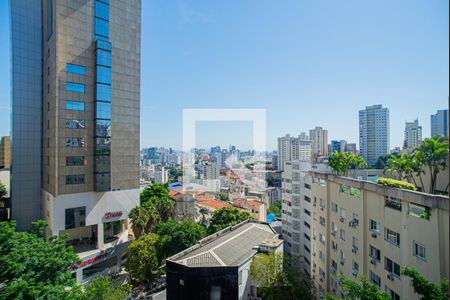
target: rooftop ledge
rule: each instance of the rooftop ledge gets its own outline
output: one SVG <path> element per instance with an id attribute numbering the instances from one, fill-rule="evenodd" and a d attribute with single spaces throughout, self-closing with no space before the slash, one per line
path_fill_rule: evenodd
<path id="1" fill-rule="evenodd" d="M 405 202 L 412 203 L 432 208 L 439 208 L 449 211 L 449 197 L 442 195 L 435 195 L 427 193 L 392 187 L 381 185 L 371 181 L 355 179 L 355 178 L 341 176 L 322 171 L 308 171 L 314 177 L 334 182 L 340 184 L 344 184 L 349 186 L 366 190 L 379 194 L 398 198 Z"/>

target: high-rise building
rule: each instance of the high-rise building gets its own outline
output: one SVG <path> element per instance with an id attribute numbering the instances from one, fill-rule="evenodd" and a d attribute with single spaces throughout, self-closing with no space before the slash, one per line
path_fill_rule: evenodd
<path id="1" fill-rule="evenodd" d="M 12 178 L 11 213 L 21 231 L 27 229 L 33 221 L 43 218 L 49 223 L 46 234 L 51 235 L 69 234 L 68 243 L 72 244 L 83 262 L 74 269 L 78 281 L 86 281 L 96 273 L 119 267 L 128 241 L 128 212 L 139 203 L 139 135 L 140 79 L 140 38 L 141 0 L 119 0 L 113 1 L 95 0 L 82 2 L 69 0 L 39 0 L 33 1 L 15 0 L 10 2 L 12 64 Z"/>
<path id="2" fill-rule="evenodd" d="M 9 170 L 11 162 L 10 149 L 11 145 L 10 144 L 10 137 L 8 136 L 3 136 L 0 141 L 0 169 L 4 168 Z"/>
<path id="3" fill-rule="evenodd" d="M 388 153 L 389 153 L 390 141 L 389 108 L 383 108 L 382 105 L 373 105 L 367 107 L 363 110 L 359 110 L 359 129 L 360 151 L 361 154 L 369 166 L 373 166 L 379 157 Z"/>
<path id="4" fill-rule="evenodd" d="M 362 275 L 383 291 L 387 292 L 393 299 L 418 299 L 411 285 L 409 277 L 401 275 L 401 267 L 408 266 L 416 269 L 426 278 L 437 285 L 443 278 L 449 278 L 448 259 L 449 248 L 448 229 L 449 216 L 448 196 L 436 195 L 379 185 L 374 182 L 343 177 L 321 172 L 310 171 L 308 175 L 312 177 L 311 191 L 312 211 L 311 267 L 311 274 L 320 297 L 329 292 L 340 296 L 339 274 L 357 281 Z"/>
<path id="5" fill-rule="evenodd" d="M 431 135 L 432 137 L 436 135 L 438 135 L 449 136 L 448 127 L 448 121 L 449 123 L 448 114 L 448 109 L 443 109 L 445 110 L 438 110 L 436 114 L 432 115 L 431 116 Z"/>
<path id="6" fill-rule="evenodd" d="M 411 150 L 419 146 L 422 142 L 422 128 L 423 127 L 419 126 L 418 119 L 417 119 L 412 122 L 405 122 L 404 143 L 403 148 Z"/>
<path id="7" fill-rule="evenodd" d="M 312 206 L 310 184 L 311 186 L 311 178 L 308 173 L 311 169 L 320 170 L 325 170 L 328 168 L 323 164 L 314 164 L 310 161 L 297 161 L 293 160 L 285 163 L 285 169 L 282 175 L 282 235 L 285 242 L 284 247 L 284 252 L 293 258 L 292 262 L 300 265 L 295 266 L 310 276 L 311 247 L 312 231 Z"/>
<path id="8" fill-rule="evenodd" d="M 346 151 L 347 141 L 345 140 L 331 140 L 330 148 L 331 152 L 331 153 L 335 151 L 340 152 L 348 152 Z"/>
<path id="9" fill-rule="evenodd" d="M 283 171 L 284 169 L 284 164 L 286 161 L 297 160 L 302 160 L 309 161 L 311 158 L 311 141 L 305 133 L 301 133 L 297 138 L 291 137 L 288 133 L 286 136 L 278 138 L 278 162 L 277 166 L 278 170 Z"/>
<path id="10" fill-rule="evenodd" d="M 312 156 L 314 159 L 320 156 L 328 156 L 328 131 L 323 129 L 322 127 L 314 127 L 316 128 L 310 130 L 309 133 L 309 138 L 311 139 L 312 143 Z"/>

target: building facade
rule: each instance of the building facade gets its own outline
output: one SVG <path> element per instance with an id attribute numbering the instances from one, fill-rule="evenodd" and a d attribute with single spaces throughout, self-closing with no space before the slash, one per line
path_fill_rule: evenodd
<path id="1" fill-rule="evenodd" d="M 403 148 L 408 150 L 412 150 L 419 146 L 422 142 L 422 128 L 423 127 L 419 126 L 418 119 L 417 119 L 412 122 L 405 122 L 404 143 Z"/>
<path id="2" fill-rule="evenodd" d="M 314 127 L 316 128 L 310 130 L 309 132 L 309 136 L 312 142 L 312 156 L 315 158 L 322 156 L 324 157 L 328 156 L 328 131 L 323 129 L 322 127 Z"/>
<path id="3" fill-rule="evenodd" d="M 288 133 L 286 136 L 278 138 L 278 159 L 277 168 L 280 172 L 284 170 L 284 163 L 288 161 L 295 160 L 311 161 L 312 146 L 312 142 L 306 134 L 302 132 L 298 137 L 291 137 Z"/>
<path id="4" fill-rule="evenodd" d="M 0 169 L 5 168 L 5 169 L 9 169 L 11 164 L 11 150 L 10 137 L 8 136 L 3 136 L 0 141 Z"/>
<path id="5" fill-rule="evenodd" d="M 74 270 L 78 281 L 85 281 L 96 273 L 120 267 L 121 256 L 128 240 L 128 212 L 139 203 L 139 135 L 140 91 L 140 26 L 141 4 L 140 0 L 120 0 L 116 1 L 94 0 L 81 2 L 66 0 L 33 1 L 32 9 L 34 14 L 31 20 L 25 20 L 21 11 L 30 1 L 10 1 L 11 6 L 13 75 L 13 129 L 12 216 L 24 230 L 33 221 L 43 218 L 49 222 L 48 235 L 70 234 L 68 242 L 73 244 L 83 263 Z M 28 59 L 37 66 L 36 70 L 26 70 L 29 77 L 37 80 L 31 86 L 20 76 L 21 67 L 15 67 L 13 62 Z M 25 155 L 31 145 L 31 155 L 35 161 L 28 172 L 20 166 L 27 161 Z M 30 99 L 23 97 L 24 93 L 39 103 L 27 108 L 26 116 L 17 107 L 28 104 Z M 25 48 L 35 50 L 34 57 L 22 51 L 24 40 L 28 42 Z M 24 145 L 23 135 L 35 133 L 36 137 Z M 38 129 L 19 125 L 26 122 L 39 123 Z M 27 35 L 22 38 L 22 22 L 28 22 Z M 40 40 L 34 40 L 34 35 L 42 35 Z M 33 120 L 34 114 L 42 115 L 37 120 Z M 39 172 L 43 175 L 36 178 L 31 177 Z M 30 191 L 23 194 L 22 189 Z"/>
<path id="6" fill-rule="evenodd" d="M 312 171 L 311 195 L 313 204 L 312 217 L 311 273 L 320 297 L 329 292 L 340 295 L 342 291 L 339 286 L 338 274 L 342 274 L 348 278 L 357 279 L 364 275 L 374 284 L 387 293 L 394 299 L 419 299 L 410 284 L 410 279 L 401 275 L 401 266 L 414 267 L 431 282 L 438 283 L 441 279 L 449 277 L 448 264 L 449 239 L 448 241 L 449 202 L 447 197 L 388 187 L 379 185 L 374 182 L 360 180 Z"/>
<path id="7" fill-rule="evenodd" d="M 448 127 L 448 121 L 449 123 L 448 114 L 448 109 L 443 109 L 445 110 L 438 110 L 436 114 L 432 115 L 431 116 L 431 135 L 432 137 L 436 135 L 438 135 L 449 136 Z"/>
<path id="8" fill-rule="evenodd" d="M 382 105 L 373 105 L 367 107 L 363 110 L 359 110 L 359 131 L 360 153 L 363 157 L 369 166 L 373 166 L 379 157 L 388 153 L 389 153 L 390 141 L 390 135 L 389 112 L 388 108 L 383 108 Z"/>

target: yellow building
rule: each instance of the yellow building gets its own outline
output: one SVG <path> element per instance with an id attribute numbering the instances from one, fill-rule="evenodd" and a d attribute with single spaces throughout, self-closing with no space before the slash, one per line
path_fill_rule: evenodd
<path id="1" fill-rule="evenodd" d="M 0 145 L 0 169 L 3 168 L 9 169 L 11 164 L 10 153 L 10 137 L 8 136 L 4 136 L 1 138 Z"/>
<path id="2" fill-rule="evenodd" d="M 338 282 L 338 274 L 342 274 L 348 278 L 357 279 L 363 274 L 373 283 L 396 299 L 418 299 L 407 277 L 400 275 L 401 266 L 414 267 L 431 282 L 438 283 L 441 279 L 449 277 L 449 238 L 449 197 L 430 194 L 378 185 L 374 182 L 360 180 L 323 173 L 311 171 L 308 173 L 312 178 L 311 191 L 313 206 L 311 265 L 311 275 L 316 285 L 320 297 L 328 292 L 342 295 Z"/>

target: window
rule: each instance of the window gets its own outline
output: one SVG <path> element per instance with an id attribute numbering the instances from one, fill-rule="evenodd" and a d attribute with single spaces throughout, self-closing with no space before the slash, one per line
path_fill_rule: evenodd
<path id="1" fill-rule="evenodd" d="M 332 212 L 333 212 L 337 213 L 338 209 L 338 207 L 336 203 L 332 202 L 331 204 L 331 208 Z"/>
<path id="2" fill-rule="evenodd" d="M 310 229 L 310 224 L 308 222 L 304 221 L 304 225 L 308 228 Z"/>
<path id="3" fill-rule="evenodd" d="M 319 182 L 320 186 L 326 186 L 326 181 L 323 179 L 319 179 Z"/>
<path id="4" fill-rule="evenodd" d="M 385 198 L 385 206 L 397 210 L 401 211 L 402 210 L 402 206 L 401 199 L 393 197 L 387 196 Z"/>
<path id="5" fill-rule="evenodd" d="M 375 273 L 371 271 L 370 270 L 370 275 L 369 277 L 370 281 L 379 287 L 381 286 L 381 280 L 379 276 Z"/>
<path id="6" fill-rule="evenodd" d="M 109 5 L 99 1 L 96 1 L 95 4 L 95 17 L 97 17 L 105 20 L 109 20 Z"/>
<path id="7" fill-rule="evenodd" d="M 47 16 L 46 20 L 47 22 L 46 26 L 47 36 L 47 41 L 51 38 L 53 30 L 53 5 L 52 0 L 47 0 L 46 6 L 46 12 Z"/>
<path id="8" fill-rule="evenodd" d="M 84 207 L 79 207 L 75 208 L 65 209 L 65 229 L 71 229 L 79 227 L 84 227 L 85 225 L 86 213 L 86 208 Z"/>
<path id="9" fill-rule="evenodd" d="M 85 120 L 73 119 L 67 119 L 65 125 L 66 128 L 75 129 L 84 129 L 85 127 Z"/>
<path id="10" fill-rule="evenodd" d="M 358 188 L 351 187 L 350 190 L 350 194 L 355 197 L 359 198 L 361 193 L 361 190 Z"/>
<path id="11" fill-rule="evenodd" d="M 369 246 L 369 253 L 370 257 L 378 261 L 380 261 L 381 258 L 381 254 L 380 250 L 370 245 Z"/>
<path id="12" fill-rule="evenodd" d="M 85 180 L 85 175 L 67 175 L 66 178 L 66 184 L 70 185 L 73 184 L 84 184 Z"/>
<path id="13" fill-rule="evenodd" d="M 96 85 L 96 100 L 101 101 L 111 102 L 111 86 L 109 85 L 98 83 Z"/>
<path id="14" fill-rule="evenodd" d="M 370 218 L 369 225 L 371 227 L 369 227 L 371 231 L 379 231 L 380 224 L 377 222 L 371 219 Z"/>
<path id="15" fill-rule="evenodd" d="M 345 254 L 342 249 L 341 251 L 340 249 L 340 259 L 342 266 L 345 262 Z"/>
<path id="16" fill-rule="evenodd" d="M 418 243 L 414 241 L 413 244 L 413 252 L 414 256 L 415 256 L 423 260 L 426 260 L 426 254 L 425 250 L 426 250 L 424 246 L 423 245 Z"/>
<path id="17" fill-rule="evenodd" d="M 66 103 L 66 108 L 67 110 L 84 111 L 85 109 L 85 103 L 83 102 L 73 101 L 67 100 Z"/>
<path id="18" fill-rule="evenodd" d="M 390 299 L 397 300 L 401 300 L 400 296 L 391 289 L 389 287 L 385 286 L 385 290 L 387 294 L 392 298 Z"/>
<path id="19" fill-rule="evenodd" d="M 305 245 L 304 244 L 304 249 L 308 252 L 306 253 L 310 253 L 310 249 Z"/>
<path id="20" fill-rule="evenodd" d="M 320 218 L 320 224 L 323 226 L 325 226 L 326 220 L 325 222 L 325 218 L 321 217 Z"/>
<path id="21" fill-rule="evenodd" d="M 336 252 L 338 247 L 336 242 L 332 241 L 332 249 L 335 253 Z"/>
<path id="22" fill-rule="evenodd" d="M 97 138 L 95 139 L 96 141 L 95 154 L 98 155 L 110 155 L 111 149 L 110 138 Z"/>
<path id="23" fill-rule="evenodd" d="M 66 82 L 66 91 L 71 92 L 84 93 L 85 91 L 85 85 L 80 83 Z"/>
<path id="24" fill-rule="evenodd" d="M 325 244 L 326 241 L 325 236 L 320 233 L 319 236 L 319 241 L 323 244 Z"/>
<path id="25" fill-rule="evenodd" d="M 349 187 L 345 185 L 341 185 L 340 188 L 340 192 L 346 193 L 348 194 L 350 193 L 350 189 Z"/>
<path id="26" fill-rule="evenodd" d="M 410 203 L 409 206 L 409 215 L 424 219 L 429 220 L 430 218 L 430 208 L 418 205 L 417 205 Z"/>
<path id="27" fill-rule="evenodd" d="M 97 82 L 103 83 L 106 84 L 111 84 L 111 68 L 109 67 L 102 66 L 98 66 L 96 67 L 97 71 L 97 76 L 96 78 Z"/>
<path id="28" fill-rule="evenodd" d="M 359 272 L 359 264 L 355 261 L 353 259 L 352 266 L 352 270 L 357 273 Z"/>
<path id="29" fill-rule="evenodd" d="M 341 240 L 345 241 L 346 239 L 346 233 L 344 229 L 341 229 L 340 232 L 340 236 Z"/>
<path id="30" fill-rule="evenodd" d="M 325 202 L 321 197 L 320 200 L 320 208 L 325 208 Z"/>
<path id="31" fill-rule="evenodd" d="M 385 240 L 397 246 L 400 246 L 400 234 L 394 231 L 389 229 L 390 228 L 386 228 L 385 231 Z"/>
<path id="32" fill-rule="evenodd" d="M 304 237 L 309 241 L 310 241 L 310 236 L 308 234 L 304 233 Z"/>
<path id="33" fill-rule="evenodd" d="M 341 208 L 340 211 L 340 218 L 343 220 L 347 219 L 346 218 L 346 213 L 345 209 Z"/>
<path id="34" fill-rule="evenodd" d="M 325 255 L 320 249 L 319 252 L 319 256 L 320 260 L 324 262 L 325 260 Z"/>
<path id="35" fill-rule="evenodd" d="M 66 166 L 82 166 L 86 165 L 86 161 L 84 156 L 67 156 L 66 159 Z"/>
<path id="36" fill-rule="evenodd" d="M 69 137 L 65 139 L 65 143 L 66 147 L 77 148 L 85 147 L 85 140 L 84 138 L 74 137 Z"/>
<path id="37" fill-rule="evenodd" d="M 304 200 L 309 203 L 311 203 L 311 201 L 310 197 L 306 196 L 304 196 Z"/>
<path id="38" fill-rule="evenodd" d="M 309 216 L 311 215 L 310 211 L 306 209 L 304 209 L 305 214 Z"/>
<path id="39" fill-rule="evenodd" d="M 109 22 L 99 18 L 95 18 L 95 35 L 100 38 L 106 38 L 106 40 L 109 36 Z"/>
<path id="40" fill-rule="evenodd" d="M 338 267 L 338 266 L 336 261 L 332 260 L 331 259 L 331 263 L 332 269 L 333 267 L 336 271 Z"/>
<path id="41" fill-rule="evenodd" d="M 100 49 L 97 49 L 96 54 L 97 52 L 97 65 L 108 66 L 106 67 L 111 67 L 112 60 L 111 56 L 111 52 Z"/>
<path id="42" fill-rule="evenodd" d="M 111 104 L 109 103 L 101 102 L 97 102 L 96 105 L 96 117 L 99 119 L 111 119 Z"/>
<path id="43" fill-rule="evenodd" d="M 70 73 L 81 75 L 85 75 L 85 68 L 86 67 L 73 64 L 67 63 L 66 66 L 66 70 L 69 74 Z"/>
<path id="44" fill-rule="evenodd" d="M 335 222 L 333 221 L 332 220 L 331 227 L 331 233 L 334 235 L 337 231 L 337 226 Z"/>
<path id="45" fill-rule="evenodd" d="M 394 262 L 390 259 L 386 257 L 385 258 L 385 270 L 396 275 L 398 277 L 400 277 L 400 265 Z"/>
<path id="46" fill-rule="evenodd" d="M 106 223 L 103 223 L 104 233 L 104 243 L 109 243 L 113 241 L 118 239 L 118 235 L 124 231 L 124 224 L 123 220 L 117 220 L 115 221 L 110 222 Z"/>
<path id="47" fill-rule="evenodd" d="M 354 237 L 352 239 L 352 245 L 353 249 L 358 250 L 359 248 L 359 242 L 358 238 Z"/>
<path id="48" fill-rule="evenodd" d="M 355 225 L 359 225 L 359 218 L 358 214 L 354 213 L 353 212 L 353 217 L 352 221 Z"/>
<path id="49" fill-rule="evenodd" d="M 109 120 L 96 120 L 96 136 L 99 137 L 110 137 L 111 135 L 111 121 Z"/>

